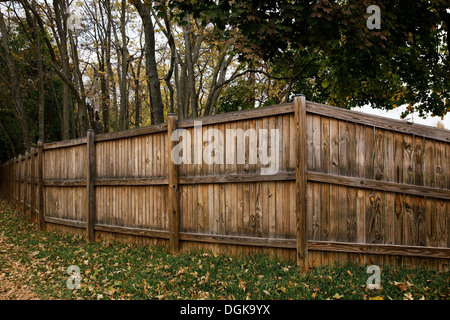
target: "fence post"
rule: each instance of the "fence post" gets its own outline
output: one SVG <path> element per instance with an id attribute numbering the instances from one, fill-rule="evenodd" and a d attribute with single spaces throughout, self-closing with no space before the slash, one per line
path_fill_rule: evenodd
<path id="1" fill-rule="evenodd" d="M 23 163 L 24 169 L 24 176 L 23 195 L 23 213 L 25 214 L 27 213 L 27 209 L 28 193 L 27 195 L 28 187 L 28 169 L 29 155 L 29 151 L 26 151 L 25 154 Z"/>
<path id="2" fill-rule="evenodd" d="M 16 188 L 14 191 L 14 202 L 17 206 L 19 202 L 19 172 L 20 174 L 19 167 L 20 155 L 18 155 L 16 161 L 15 160 L 16 164 L 14 171 L 14 183 L 16 184 Z"/>
<path id="3" fill-rule="evenodd" d="M 180 221 L 179 202 L 178 179 L 178 165 L 173 162 L 172 157 L 172 151 L 175 146 L 177 142 L 172 140 L 172 134 L 177 128 L 177 118 L 175 114 L 168 114 L 168 137 L 169 141 L 168 160 L 168 181 L 169 185 L 168 196 L 168 202 L 169 226 L 169 249 L 174 253 L 178 253 L 180 248 L 179 237 Z"/>
<path id="4" fill-rule="evenodd" d="M 88 160 L 87 175 L 86 179 L 87 183 L 86 190 L 87 207 L 86 230 L 86 239 L 88 243 L 92 243 L 95 241 L 94 228 L 95 219 L 96 203 L 96 198 L 94 186 L 95 172 L 95 162 L 96 158 L 95 151 L 94 131 L 90 128 L 87 133 L 87 154 Z"/>
<path id="5" fill-rule="evenodd" d="M 4 165 L 0 165 L 0 197 L 1 199 L 5 199 L 4 193 L 5 187 L 5 180 L 6 182 L 4 171 Z"/>
<path id="6" fill-rule="evenodd" d="M 9 179 L 10 185 L 8 198 L 11 203 L 13 203 L 13 192 L 14 188 L 13 183 L 13 175 L 14 163 L 14 159 L 15 158 L 11 159 L 9 169 Z"/>
<path id="7" fill-rule="evenodd" d="M 36 199 L 35 190 L 35 148 L 31 148 L 30 150 L 31 158 L 31 162 L 30 167 L 31 165 L 30 172 L 30 222 L 33 222 L 33 218 L 35 214 Z"/>
<path id="8" fill-rule="evenodd" d="M 44 211 L 44 176 L 43 153 L 44 151 L 43 146 L 43 142 L 42 140 L 38 140 L 38 196 L 39 200 L 38 217 L 39 230 L 43 231 L 45 230 Z"/>
<path id="9" fill-rule="evenodd" d="M 296 220 L 297 260 L 297 265 L 302 267 L 304 272 L 308 272 L 307 231 L 307 216 L 306 212 L 307 190 L 307 166 L 307 161 L 306 127 L 306 99 L 304 95 L 296 95 L 294 99 L 295 118 L 296 134 L 297 138 L 296 149 L 297 154 L 296 165 Z"/>
<path id="10" fill-rule="evenodd" d="M 15 203 L 15 199 L 16 187 L 15 183 L 16 173 L 16 157 L 13 158 L 12 169 L 11 181 L 12 183 L 11 198 L 11 202 L 14 203 Z"/>
<path id="11" fill-rule="evenodd" d="M 21 183 L 22 167 L 21 169 L 22 163 L 22 156 L 21 153 L 18 157 L 17 172 L 18 190 L 17 189 L 18 194 L 17 199 L 18 203 L 17 204 L 19 208 L 21 205 L 21 200 L 22 188 Z"/>

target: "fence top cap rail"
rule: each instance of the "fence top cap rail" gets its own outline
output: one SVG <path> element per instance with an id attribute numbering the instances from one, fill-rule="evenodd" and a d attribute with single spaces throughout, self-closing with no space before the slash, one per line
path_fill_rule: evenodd
<path id="1" fill-rule="evenodd" d="M 116 132 L 99 134 L 95 135 L 95 142 L 104 141 L 132 137 L 149 134 L 167 131 L 167 122 L 165 122 L 160 124 L 137 128 L 121 131 Z"/>
<path id="2" fill-rule="evenodd" d="M 55 142 L 44 143 L 43 146 L 44 149 L 54 149 L 68 147 L 84 144 L 88 143 L 87 142 L 86 136 L 82 138 L 74 139 L 61 141 Z"/>
<path id="3" fill-rule="evenodd" d="M 201 117 L 194 118 L 184 119 L 178 121 L 178 128 L 185 128 L 194 127 L 194 121 L 201 121 L 204 125 L 212 124 L 216 124 L 235 121 L 251 119 L 272 116 L 288 113 L 294 113 L 294 106 L 293 102 L 289 102 L 276 105 L 266 106 L 243 110 L 237 111 L 232 111 L 225 113 L 212 115 Z"/>
<path id="4" fill-rule="evenodd" d="M 426 137 L 443 141 L 450 142 L 450 130 L 438 128 L 421 124 L 412 123 L 405 120 L 394 119 L 383 116 L 364 113 L 359 111 L 351 110 L 309 101 L 306 101 L 307 110 L 313 108 L 317 109 L 308 112 L 316 113 L 333 118 L 351 121 L 361 124 L 365 124 L 389 130 L 392 130 L 402 132 L 409 134 L 414 134 Z M 319 109 L 324 109 L 321 113 Z M 363 116 L 359 118 L 356 116 Z"/>
<path id="5" fill-rule="evenodd" d="M 353 121 L 360 124 L 365 124 L 389 130 L 399 131 L 404 133 L 420 135 L 429 138 L 450 142 L 450 130 L 437 128 L 419 124 L 410 123 L 403 120 L 399 120 L 377 115 L 373 115 L 310 101 L 306 101 L 306 105 L 310 112 L 349 121 Z M 202 121 L 205 125 L 249 119 L 294 112 L 294 105 L 293 102 L 261 107 L 246 110 L 236 111 L 202 117 L 178 120 L 178 128 L 186 128 L 193 127 L 195 121 Z M 161 124 L 110 133 L 99 134 L 94 137 L 96 142 L 125 138 L 154 133 L 167 131 L 167 121 Z M 87 137 L 75 139 L 55 142 L 51 142 L 43 144 L 44 149 L 55 149 L 80 145 L 87 143 Z M 362 115 L 364 117 L 357 118 Z"/>

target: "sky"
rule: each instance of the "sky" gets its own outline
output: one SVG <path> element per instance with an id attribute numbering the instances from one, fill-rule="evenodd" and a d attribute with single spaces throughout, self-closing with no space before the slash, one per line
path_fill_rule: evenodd
<path id="1" fill-rule="evenodd" d="M 369 106 L 365 106 L 352 109 L 354 111 L 359 111 L 365 113 L 381 116 L 398 120 L 405 120 L 401 118 L 402 112 L 406 110 L 406 105 L 388 111 L 379 109 L 374 109 Z M 441 117 L 434 117 L 430 116 L 425 119 L 421 118 L 418 113 L 414 113 L 414 114 L 407 117 L 406 119 L 413 122 L 413 123 L 436 127 L 437 122 L 442 122 L 447 130 L 450 130 L 450 113 L 448 114 L 441 121 Z"/>

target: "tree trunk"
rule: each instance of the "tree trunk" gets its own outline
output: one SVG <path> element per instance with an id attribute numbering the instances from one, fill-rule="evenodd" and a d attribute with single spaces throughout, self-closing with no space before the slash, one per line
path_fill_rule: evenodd
<path id="1" fill-rule="evenodd" d="M 184 27 L 184 38 L 185 42 L 186 58 L 185 62 L 187 66 L 188 74 L 188 81 L 189 99 L 190 103 L 189 104 L 191 108 L 193 117 L 198 117 L 198 103 L 197 98 L 195 80 L 194 67 L 193 56 L 192 58 L 193 53 L 191 47 L 191 35 L 190 20 L 188 17 L 187 23 Z"/>
<path id="2" fill-rule="evenodd" d="M 126 35 L 126 0 L 122 0 L 121 11 L 121 26 L 120 26 L 122 42 L 121 55 L 121 70 L 120 93 L 120 103 L 119 126 L 119 130 L 124 130 L 128 129 L 128 96 L 127 85 L 128 63 L 127 38 Z"/>
<path id="3" fill-rule="evenodd" d="M 38 133 L 39 139 L 45 142 L 45 122 L 44 124 L 45 97 L 44 80 L 43 61 L 41 51 L 41 45 L 39 31 L 35 18 L 28 14 L 28 10 L 26 10 L 27 14 L 32 26 L 33 32 L 35 53 L 36 53 L 37 80 L 38 94 Z M 36 7 L 36 2 L 37 1 L 33 0 L 32 5 L 35 10 Z"/>
<path id="4" fill-rule="evenodd" d="M 156 61 L 155 48 L 155 38 L 153 22 L 152 22 L 150 10 L 141 0 L 136 0 L 134 4 L 142 20 L 144 29 L 145 39 L 145 57 L 147 70 L 147 74 L 149 85 L 151 106 L 152 120 L 153 124 L 159 124 L 164 122 L 164 110 L 158 73 Z"/>
<path id="5" fill-rule="evenodd" d="M 70 73 L 70 65 L 68 52 L 67 45 L 67 17 L 66 12 L 67 8 L 65 0 L 54 0 L 53 4 L 55 15 L 54 14 L 59 40 L 59 46 L 62 65 L 62 70 L 67 77 Z M 63 83 L 63 88 L 62 116 L 63 117 L 61 132 L 62 136 L 62 140 L 66 140 L 70 139 L 70 115 L 69 111 L 70 105 L 69 97 L 70 93 L 70 90 L 67 83 Z"/>

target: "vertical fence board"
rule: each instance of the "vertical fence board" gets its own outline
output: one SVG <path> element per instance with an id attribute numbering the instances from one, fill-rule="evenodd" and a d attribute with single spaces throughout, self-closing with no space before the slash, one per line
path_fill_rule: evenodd
<path id="1" fill-rule="evenodd" d="M 169 181 L 168 205 L 169 219 L 169 236 L 170 234 L 169 242 L 170 250 L 174 252 L 178 252 L 180 247 L 179 239 L 180 223 L 179 191 L 178 180 L 178 167 L 173 161 L 169 161 L 168 177 Z M 172 141 L 171 137 L 173 132 L 177 129 L 177 119 L 175 115 L 171 114 L 168 120 L 168 135 L 170 148 L 169 149 L 169 154 L 172 154 L 172 151 L 176 144 L 176 141 Z"/>
<path id="2" fill-rule="evenodd" d="M 307 180 L 306 176 L 307 170 L 306 139 L 306 122 L 307 118 L 306 113 L 306 100 L 304 96 L 296 96 L 294 101 L 297 137 L 297 143 L 296 148 L 297 152 L 296 175 L 296 207 L 297 229 L 297 264 L 301 266 L 304 270 L 308 270 L 307 235 L 307 219 L 306 206 Z"/>

